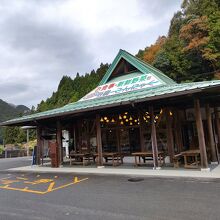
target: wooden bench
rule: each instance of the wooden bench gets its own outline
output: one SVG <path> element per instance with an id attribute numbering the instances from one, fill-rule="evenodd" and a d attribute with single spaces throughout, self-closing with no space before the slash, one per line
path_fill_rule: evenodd
<path id="1" fill-rule="evenodd" d="M 183 156 L 180 152 L 179 154 L 174 155 L 173 160 L 174 166 L 175 168 L 179 168 L 181 163 L 181 160 Z"/>
<path id="2" fill-rule="evenodd" d="M 70 156 L 70 165 L 72 165 L 74 161 L 74 164 L 82 164 L 84 166 L 90 164 L 90 160 L 91 162 L 93 158 L 91 154 L 89 153 L 76 153 L 71 152 L 69 156 Z"/>
<path id="3" fill-rule="evenodd" d="M 135 166 L 142 165 L 140 164 L 145 164 L 147 160 L 149 160 L 150 157 L 153 161 L 153 152 L 151 151 L 147 151 L 145 152 L 138 152 L 132 153 L 132 156 L 136 157 L 135 158 Z M 165 163 L 165 155 L 163 151 L 158 151 L 158 158 L 161 166 L 162 165 Z M 143 161 L 142 163 L 141 161 L 141 157 Z"/>

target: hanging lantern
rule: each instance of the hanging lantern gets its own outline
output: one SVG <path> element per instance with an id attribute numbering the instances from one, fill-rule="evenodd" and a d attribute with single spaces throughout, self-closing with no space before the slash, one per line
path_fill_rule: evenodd
<path id="1" fill-rule="evenodd" d="M 115 121 L 113 117 L 111 121 L 113 124 Z"/>
<path id="2" fill-rule="evenodd" d="M 106 120 L 107 123 L 109 123 L 109 120 Z"/>
<path id="3" fill-rule="evenodd" d="M 104 120 L 107 120 L 109 118 L 105 117 L 104 116 Z"/>
<path id="4" fill-rule="evenodd" d="M 125 123 L 122 121 L 119 123 L 122 125 Z"/>
<path id="5" fill-rule="evenodd" d="M 160 113 L 161 115 L 163 111 L 163 110 L 161 108 Z"/>
<path id="6" fill-rule="evenodd" d="M 140 122 L 138 122 L 138 125 L 140 125 Z"/>
<path id="7" fill-rule="evenodd" d="M 129 112 L 125 112 L 126 116 L 128 113 Z"/>
<path id="8" fill-rule="evenodd" d="M 120 114 L 119 117 L 120 121 L 122 118 Z"/>
<path id="9" fill-rule="evenodd" d="M 128 117 L 125 115 L 122 117 L 125 119 Z"/>
<path id="10" fill-rule="evenodd" d="M 137 122 L 137 119 L 135 119 L 134 122 Z"/>
<path id="11" fill-rule="evenodd" d="M 148 120 L 150 117 L 151 116 L 147 116 Z"/>
<path id="12" fill-rule="evenodd" d="M 104 121 L 102 117 L 101 116 L 100 122 L 103 122 Z"/>
<path id="13" fill-rule="evenodd" d="M 132 121 L 131 123 L 130 121 L 130 125 L 133 125 Z"/>
<path id="14" fill-rule="evenodd" d="M 158 116 L 155 116 L 155 119 L 158 119 Z"/>
<path id="15" fill-rule="evenodd" d="M 146 122 L 146 117 L 144 117 L 143 118 Z"/>
<path id="16" fill-rule="evenodd" d="M 132 117 L 130 116 L 129 120 L 132 121 Z"/>
<path id="17" fill-rule="evenodd" d="M 171 117 L 173 114 L 170 110 L 170 113 L 169 111 Z"/>
<path id="18" fill-rule="evenodd" d="M 126 123 L 127 122 L 130 120 L 126 119 Z"/>

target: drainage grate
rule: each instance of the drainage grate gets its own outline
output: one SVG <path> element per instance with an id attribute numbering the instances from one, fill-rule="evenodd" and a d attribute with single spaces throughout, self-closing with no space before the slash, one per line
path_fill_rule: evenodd
<path id="1" fill-rule="evenodd" d="M 131 182 L 140 182 L 144 180 L 144 178 L 135 177 L 133 178 L 129 178 L 128 181 Z"/>

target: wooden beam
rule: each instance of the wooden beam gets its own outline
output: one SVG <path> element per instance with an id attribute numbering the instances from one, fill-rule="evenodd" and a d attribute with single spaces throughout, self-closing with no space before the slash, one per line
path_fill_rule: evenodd
<path id="1" fill-rule="evenodd" d="M 36 159 L 36 164 L 39 165 L 40 165 L 40 160 L 42 149 L 42 137 L 41 139 L 42 133 L 42 128 L 39 124 L 37 127 L 37 150 L 36 154 L 37 152 Z"/>
<path id="2" fill-rule="evenodd" d="M 181 124 L 181 120 L 179 110 L 176 109 L 174 112 L 174 116 L 175 120 L 174 127 L 175 137 L 177 148 L 179 153 L 183 151 L 183 140 L 182 133 Z"/>
<path id="3" fill-rule="evenodd" d="M 216 130 L 217 138 L 218 142 L 217 140 L 218 144 L 218 148 L 220 149 L 220 121 L 219 117 L 220 119 L 218 109 L 217 107 L 214 108 L 215 116 L 215 122 Z"/>
<path id="4" fill-rule="evenodd" d="M 120 140 L 120 128 L 116 128 L 116 137 L 117 141 L 116 139 L 117 143 L 117 151 L 121 153 L 121 149 Z"/>
<path id="5" fill-rule="evenodd" d="M 97 144 L 98 160 L 98 166 L 103 166 L 103 162 L 102 151 L 102 146 L 101 131 L 100 120 L 100 116 L 98 113 L 96 116 L 96 134 Z"/>
<path id="6" fill-rule="evenodd" d="M 174 139 L 173 135 L 172 122 L 173 121 L 172 116 L 170 113 L 171 112 L 169 108 L 167 108 L 166 111 L 166 126 L 167 140 L 167 144 L 168 154 L 170 157 L 170 162 L 173 163 L 174 153 Z"/>
<path id="7" fill-rule="evenodd" d="M 56 137 L 58 149 L 59 154 L 58 152 L 58 161 L 61 166 L 63 162 L 63 154 L 62 150 L 63 152 L 62 145 L 62 128 L 61 123 L 58 119 L 57 124 Z"/>
<path id="8" fill-rule="evenodd" d="M 139 115 L 138 113 L 139 117 L 140 125 L 139 127 L 140 131 L 140 140 L 141 150 L 142 152 L 145 151 L 145 146 L 144 135 L 143 130 L 144 132 L 143 126 L 144 124 L 143 115 L 139 110 Z"/>
<path id="9" fill-rule="evenodd" d="M 217 162 L 217 156 L 215 147 L 214 136 L 212 123 L 211 110 L 209 104 L 206 104 L 205 109 L 206 107 L 206 116 L 208 131 L 208 136 L 211 152 L 211 161 L 213 162 Z"/>
<path id="10" fill-rule="evenodd" d="M 153 106 L 150 106 L 149 109 L 149 111 L 151 119 L 151 135 L 152 147 L 153 157 L 154 165 L 154 169 L 157 169 L 158 165 L 158 149 L 157 144 L 156 129 L 154 120 L 155 116 L 154 118 L 154 113 Z"/>
<path id="11" fill-rule="evenodd" d="M 199 99 L 195 99 L 194 102 L 194 107 L 196 123 L 198 135 L 199 146 L 200 150 L 201 164 L 201 168 L 206 169 L 208 168 L 207 154 L 206 149 L 204 134 L 202 119 L 200 107 L 200 104 Z"/>

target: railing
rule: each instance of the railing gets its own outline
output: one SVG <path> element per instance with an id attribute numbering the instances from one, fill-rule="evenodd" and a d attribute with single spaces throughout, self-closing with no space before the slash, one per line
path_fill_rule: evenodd
<path id="1" fill-rule="evenodd" d="M 7 158 L 22 157 L 27 156 L 27 151 L 25 150 L 6 150 L 5 152 L 4 150 L 2 154 L 0 154 L 0 158 Z"/>

